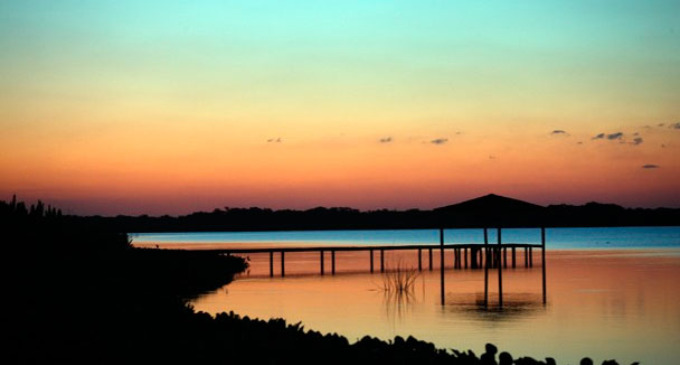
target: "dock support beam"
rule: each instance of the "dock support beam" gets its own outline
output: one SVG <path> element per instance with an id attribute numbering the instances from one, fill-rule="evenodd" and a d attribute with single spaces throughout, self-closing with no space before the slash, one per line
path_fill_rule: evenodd
<path id="1" fill-rule="evenodd" d="M 374 271 L 374 256 L 373 249 L 371 249 L 369 250 L 370 260 L 370 272 L 373 273 Z"/>
<path id="2" fill-rule="evenodd" d="M 433 269 L 433 257 L 432 248 L 430 248 L 428 249 L 429 255 L 429 271 L 432 271 Z"/>
<path id="3" fill-rule="evenodd" d="M 466 246 L 463 250 L 464 260 L 464 268 L 468 269 L 468 249 Z"/>
<path id="4" fill-rule="evenodd" d="M 273 260 L 274 252 L 272 251 L 269 252 L 269 256 L 270 262 L 269 260 L 270 268 L 270 277 L 273 277 L 274 275 L 274 267 Z"/>
<path id="5" fill-rule="evenodd" d="M 528 268 L 529 266 L 529 258 L 528 253 L 529 255 L 528 247 L 525 247 L 524 250 L 524 255 L 525 267 Z"/>
<path id="6" fill-rule="evenodd" d="M 418 270 L 421 271 L 422 271 L 422 249 L 419 248 L 418 251 Z"/>
<path id="7" fill-rule="evenodd" d="M 547 296 L 546 273 L 546 251 L 545 253 L 546 245 L 545 229 L 543 226 L 541 229 L 542 261 L 542 277 L 543 299 L 544 306 L 547 302 Z"/>
<path id="8" fill-rule="evenodd" d="M 486 226 L 484 229 L 484 259 L 483 257 L 484 264 L 487 268 L 491 263 L 491 259 L 488 244 L 488 232 Z"/>
<path id="9" fill-rule="evenodd" d="M 281 251 L 281 277 L 284 277 L 285 275 L 285 251 Z"/>
<path id="10" fill-rule="evenodd" d="M 335 250 L 331 250 L 331 267 L 332 275 L 335 275 Z"/>
<path id="11" fill-rule="evenodd" d="M 497 252 L 497 256 L 498 278 L 499 301 L 499 307 L 503 307 L 503 294 L 502 277 L 502 273 L 503 269 L 501 265 L 501 253 L 502 245 L 501 230 L 500 226 L 497 230 L 497 243 L 498 247 Z"/>
<path id="12" fill-rule="evenodd" d="M 384 273 L 385 269 L 384 260 L 384 249 L 380 249 L 380 269 L 381 273 Z"/>
<path id="13" fill-rule="evenodd" d="M 320 274 L 323 275 L 325 274 L 324 261 L 324 252 L 322 249 L 320 252 Z"/>
<path id="14" fill-rule="evenodd" d="M 442 306 L 445 305 L 445 283 L 444 268 L 445 264 L 444 245 L 444 229 L 440 227 L 440 280 L 441 284 L 440 289 L 441 302 Z"/>

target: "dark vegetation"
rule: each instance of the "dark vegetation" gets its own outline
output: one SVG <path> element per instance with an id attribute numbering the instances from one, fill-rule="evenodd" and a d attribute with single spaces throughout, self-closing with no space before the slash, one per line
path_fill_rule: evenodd
<path id="1" fill-rule="evenodd" d="M 242 259 L 198 252 L 132 248 L 119 226 L 101 223 L 100 218 L 65 217 L 57 210 L 39 203 L 30 207 L 13 199 L 10 203 L 0 202 L 0 227 L 3 232 L 2 278 L 7 308 L 2 313 L 2 326 L 5 334 L 3 364 L 50 364 L 57 363 L 82 364 L 177 363 L 249 363 L 260 364 L 325 363 L 336 364 L 359 363 L 402 364 L 497 364 L 495 347 L 487 345 L 487 352 L 479 356 L 471 352 L 447 351 L 435 348 L 432 344 L 414 339 L 397 337 L 388 343 L 368 336 L 351 345 L 343 336 L 306 331 L 300 324 L 291 325 L 280 319 L 263 321 L 224 312 L 214 318 L 204 313 L 196 313 L 186 305 L 186 300 L 205 291 L 216 289 L 232 280 L 234 274 L 245 269 L 247 265 Z M 530 358 L 513 359 L 507 352 L 497 356 L 501 364 L 554 364 L 554 360 L 537 361 Z"/>
<path id="2" fill-rule="evenodd" d="M 155 217 L 148 216 L 84 217 L 71 216 L 67 219 L 94 227 L 100 227 L 121 232 L 217 231 L 299 230 L 368 229 L 390 229 L 488 227 L 595 227 L 618 226 L 669 226 L 680 225 L 680 209 L 659 208 L 655 209 L 631 209 L 612 204 L 589 203 L 582 206 L 556 205 L 545 207 L 494 195 L 489 195 L 458 204 L 431 210 L 408 210 L 404 211 L 380 210 L 364 212 L 349 208 L 326 208 L 320 207 L 303 211 L 254 208 L 232 208 L 216 209 L 211 212 L 200 212 L 178 217 L 167 216 Z"/>

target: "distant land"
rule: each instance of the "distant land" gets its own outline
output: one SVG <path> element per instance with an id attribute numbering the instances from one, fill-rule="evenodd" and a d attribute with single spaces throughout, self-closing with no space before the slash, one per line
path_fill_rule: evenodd
<path id="1" fill-rule="evenodd" d="M 307 210 L 274 210 L 262 208 L 219 208 L 209 212 L 198 212 L 181 216 L 119 216 L 113 217 L 91 216 L 66 216 L 71 220 L 120 232 L 238 231 L 287 230 L 382 229 L 452 228 L 499 227 L 578 227 L 641 226 L 680 226 L 680 208 L 625 208 L 618 205 L 593 202 L 578 206 L 564 204 L 543 206 L 493 194 L 484 196 L 431 210 L 412 209 L 403 211 L 387 210 L 362 211 L 345 207 L 319 207 Z"/>

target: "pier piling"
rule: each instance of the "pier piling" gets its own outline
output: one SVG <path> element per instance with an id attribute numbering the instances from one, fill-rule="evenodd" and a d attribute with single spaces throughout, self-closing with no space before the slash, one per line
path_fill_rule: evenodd
<path id="1" fill-rule="evenodd" d="M 285 275 L 285 251 L 281 251 L 281 277 L 284 277 Z"/>
<path id="2" fill-rule="evenodd" d="M 273 260 L 274 252 L 272 251 L 269 252 L 269 257 L 270 273 L 270 277 L 273 277 L 274 275 L 274 267 Z"/>
<path id="3" fill-rule="evenodd" d="M 335 250 L 331 250 L 331 267 L 332 275 L 335 275 Z"/>
<path id="4" fill-rule="evenodd" d="M 320 252 L 320 274 L 323 275 L 325 274 L 324 265 L 324 252 L 322 249 Z"/>

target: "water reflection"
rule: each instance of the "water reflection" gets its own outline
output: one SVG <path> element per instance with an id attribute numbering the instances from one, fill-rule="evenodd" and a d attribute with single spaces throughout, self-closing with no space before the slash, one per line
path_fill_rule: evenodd
<path id="1" fill-rule="evenodd" d="M 488 306 L 484 305 L 484 272 L 480 270 L 446 270 L 445 305 L 440 302 L 440 283 L 438 269 L 421 272 L 411 293 L 406 296 L 392 296 L 380 291 L 381 275 L 366 273 L 367 255 L 343 256 L 338 262 L 338 275 L 318 276 L 318 256 L 310 256 L 304 272 L 305 256 L 289 258 L 300 261 L 300 275 L 272 278 L 267 277 L 267 257 L 252 270 L 263 267 L 262 276 L 241 277 L 228 286 L 229 292 L 217 291 L 192 302 L 196 309 L 212 313 L 233 310 L 242 315 L 261 318 L 282 317 L 293 323 L 302 321 L 305 327 L 324 332 L 337 332 L 354 341 L 368 334 L 385 340 L 412 335 L 443 348 L 471 349 L 478 353 L 482 352 L 485 343 L 491 342 L 516 356 L 555 357 L 558 363 L 578 363 L 583 356 L 588 356 L 600 363 L 606 359 L 616 358 L 623 364 L 639 361 L 649 364 L 676 364 L 680 354 L 677 341 L 680 335 L 680 292 L 676 289 L 680 276 L 680 257 L 675 253 L 653 252 L 627 253 L 615 252 L 563 252 L 549 251 L 549 305 L 542 306 L 541 267 L 503 270 L 503 307 L 498 307 L 497 272 L 490 269 Z M 361 270 L 365 272 L 354 274 L 345 273 Z"/>
<path id="2" fill-rule="evenodd" d="M 532 293 L 504 293 L 502 307 L 499 303 L 497 294 L 489 295 L 489 301 L 487 302 L 483 293 L 447 293 L 444 311 L 467 316 L 476 320 L 498 322 L 507 322 L 534 316 L 538 313 L 545 312 L 546 308 L 543 303 L 541 294 Z"/>

